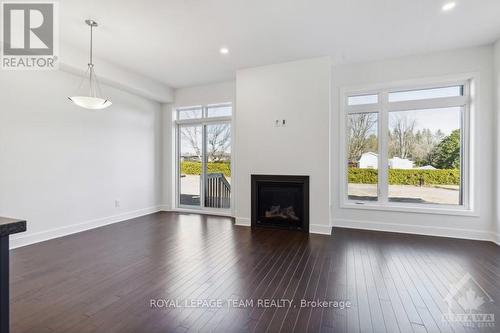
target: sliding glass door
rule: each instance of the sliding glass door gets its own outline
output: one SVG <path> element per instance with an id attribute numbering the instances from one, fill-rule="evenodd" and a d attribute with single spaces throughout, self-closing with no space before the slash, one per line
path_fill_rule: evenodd
<path id="1" fill-rule="evenodd" d="M 180 171 L 179 188 L 179 204 L 182 206 L 199 207 L 201 203 L 202 168 L 203 148 L 202 150 L 203 134 L 203 126 L 198 125 L 192 126 L 179 126 L 180 137 L 179 154 Z"/>
<path id="2" fill-rule="evenodd" d="M 205 147 L 206 145 L 205 168 L 205 198 L 204 205 L 208 208 L 219 208 L 230 209 L 231 181 L 231 123 L 217 123 L 205 126 L 206 138 Z"/>
<path id="3" fill-rule="evenodd" d="M 177 179 L 178 183 L 177 192 L 177 200 L 179 208 L 214 210 L 228 210 L 231 206 L 231 117 L 232 109 L 230 104 L 201 107 L 194 107 L 177 110 L 177 171 Z"/>

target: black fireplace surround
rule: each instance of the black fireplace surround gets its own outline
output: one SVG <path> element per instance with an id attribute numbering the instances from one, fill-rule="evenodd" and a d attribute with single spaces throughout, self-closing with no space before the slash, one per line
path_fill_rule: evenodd
<path id="1" fill-rule="evenodd" d="M 289 229 L 309 232 L 309 176 L 264 175 L 251 175 L 251 221 L 252 227 L 263 227 Z"/>

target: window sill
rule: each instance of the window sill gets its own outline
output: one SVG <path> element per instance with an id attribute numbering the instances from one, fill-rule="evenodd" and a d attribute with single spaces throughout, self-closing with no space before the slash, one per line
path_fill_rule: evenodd
<path id="1" fill-rule="evenodd" d="M 418 207 L 413 205 L 399 205 L 391 203 L 386 205 L 369 203 L 365 203 L 359 204 L 355 202 L 348 201 L 341 204 L 340 208 L 345 209 L 373 210 L 379 211 L 396 212 L 410 213 L 427 214 L 441 215 L 460 216 L 468 216 L 475 217 L 479 216 L 476 211 L 464 208 L 446 207 L 435 207 L 427 205 Z"/>

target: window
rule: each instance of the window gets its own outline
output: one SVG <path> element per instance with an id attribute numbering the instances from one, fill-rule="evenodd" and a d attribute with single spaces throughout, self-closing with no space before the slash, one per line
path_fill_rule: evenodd
<path id="1" fill-rule="evenodd" d="M 344 109 L 345 119 L 344 142 L 345 166 L 342 170 L 345 183 L 343 196 L 346 203 L 375 207 L 415 207 L 433 209 L 469 209 L 468 177 L 469 163 L 469 146 L 470 80 L 451 84 L 432 85 L 415 88 L 401 87 L 365 92 L 344 93 Z"/>
<path id="2" fill-rule="evenodd" d="M 207 117 L 230 117 L 232 114 L 232 106 L 227 104 L 222 104 L 224 105 L 212 105 L 207 107 Z"/>
<path id="3" fill-rule="evenodd" d="M 347 157 L 348 167 L 350 171 L 348 177 L 348 197 L 352 200 L 361 200 L 378 201 L 378 170 L 379 166 L 378 159 L 378 113 L 357 113 L 347 115 L 348 129 L 348 144 Z"/>
<path id="4" fill-rule="evenodd" d="M 231 126 L 232 104 L 225 104 L 183 108 L 177 109 L 177 118 L 176 122 L 177 128 L 177 206 L 181 208 L 210 209 L 229 209 L 231 198 Z"/>
<path id="5" fill-rule="evenodd" d="M 389 112 L 388 163 L 389 182 L 388 191 L 388 199 L 392 202 L 402 202 L 459 205 L 461 204 L 460 178 L 461 158 L 461 129 L 462 107 L 451 107 L 447 108 Z"/>
<path id="6" fill-rule="evenodd" d="M 378 103 L 378 96 L 377 94 L 373 94 L 371 95 L 362 95 L 348 96 L 348 105 L 361 105 L 374 104 Z"/>
<path id="7" fill-rule="evenodd" d="M 392 92 L 389 93 L 389 102 L 407 101 L 416 100 L 422 100 L 435 98 L 454 97 L 463 96 L 463 85 L 457 85 L 459 86 L 444 87 L 415 90 L 402 91 Z"/>
<path id="8" fill-rule="evenodd" d="M 202 118 L 203 111 L 202 107 L 192 107 L 190 108 L 186 108 L 178 109 L 177 112 L 178 113 L 177 118 L 178 120 L 195 119 Z"/>

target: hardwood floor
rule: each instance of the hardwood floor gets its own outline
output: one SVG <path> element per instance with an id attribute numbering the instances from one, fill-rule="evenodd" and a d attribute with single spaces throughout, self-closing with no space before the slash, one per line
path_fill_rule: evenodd
<path id="1" fill-rule="evenodd" d="M 492 243 L 343 229 L 336 229 L 333 236 L 312 235 L 282 230 L 255 229 L 234 226 L 229 218 L 169 213 L 159 213 L 22 248 L 11 251 L 11 332 L 212 332 L 478 332 L 500 332 L 500 248 Z M 465 319 L 460 314 L 484 301 L 473 313 L 492 314 L 497 318 L 496 327 L 469 327 L 470 321 L 447 321 L 442 318 L 449 310 L 444 298 L 467 272 L 474 280 L 467 278 L 450 301 L 452 319 Z M 195 301 L 203 300 L 222 301 L 222 307 L 159 307 L 162 299 Z M 320 307 L 300 307 L 301 300 L 344 300 L 353 303 L 350 308 Z M 293 301 L 292 306 L 259 307 L 259 300 Z M 227 299 L 255 302 L 252 307 L 227 306 Z M 151 306 L 151 300 L 156 301 L 156 308 Z"/>

